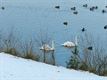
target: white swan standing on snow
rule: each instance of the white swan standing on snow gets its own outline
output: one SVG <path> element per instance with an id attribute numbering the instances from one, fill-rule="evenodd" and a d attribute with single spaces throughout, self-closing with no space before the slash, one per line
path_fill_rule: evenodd
<path id="1" fill-rule="evenodd" d="M 54 51 L 55 49 L 54 45 L 54 41 L 52 41 L 52 46 L 51 47 L 47 44 L 43 44 L 43 45 L 41 48 L 40 46 L 40 50 L 50 51 Z"/>
<path id="2" fill-rule="evenodd" d="M 64 42 L 62 45 L 63 46 L 69 48 L 73 48 L 78 45 L 77 39 L 77 35 L 75 38 L 75 42 L 69 41 Z"/>

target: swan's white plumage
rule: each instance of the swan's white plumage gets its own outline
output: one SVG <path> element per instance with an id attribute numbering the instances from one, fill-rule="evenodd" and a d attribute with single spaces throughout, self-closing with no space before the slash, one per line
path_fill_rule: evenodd
<path id="1" fill-rule="evenodd" d="M 52 40 L 52 47 L 51 47 L 47 44 L 43 44 L 41 48 L 40 46 L 40 50 L 50 51 L 55 50 L 54 43 Z"/>
<path id="2" fill-rule="evenodd" d="M 70 41 L 66 41 L 66 42 L 63 43 L 65 44 L 61 44 L 65 47 L 69 47 L 67 48 L 75 47 L 75 43 L 74 43 Z"/>
<path id="3" fill-rule="evenodd" d="M 68 48 L 72 48 L 78 45 L 77 35 L 76 37 L 75 35 L 75 42 L 69 41 L 67 41 L 62 44 L 63 46 Z"/>

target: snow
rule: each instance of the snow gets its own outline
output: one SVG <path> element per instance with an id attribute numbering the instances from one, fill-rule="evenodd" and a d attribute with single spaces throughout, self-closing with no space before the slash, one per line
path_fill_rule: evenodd
<path id="1" fill-rule="evenodd" d="M 70 70 L 63 67 L 59 67 L 50 65 L 43 63 L 38 62 L 30 60 L 28 60 L 17 57 L 7 54 L 3 53 L 0 53 L 0 80 L 107 80 L 107 77 L 101 77 L 91 73 L 87 72 L 78 71 L 74 70 Z"/>

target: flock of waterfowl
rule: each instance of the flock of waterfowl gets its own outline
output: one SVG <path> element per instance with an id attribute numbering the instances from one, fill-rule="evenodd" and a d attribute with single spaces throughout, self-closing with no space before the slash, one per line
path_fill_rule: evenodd
<path id="1" fill-rule="evenodd" d="M 88 4 L 83 4 L 83 7 L 89 9 L 90 11 L 94 11 L 98 9 L 98 6 L 93 6 L 89 7 Z M 75 5 L 74 7 L 69 8 L 73 11 L 75 11 L 72 13 L 77 14 L 78 14 L 78 10 L 77 12 Z M 103 13 L 107 13 L 107 9 L 102 9 L 101 12 Z M 60 6 L 55 6 L 56 9 L 60 9 Z M 107 8 L 107 6 L 104 7 Z"/>
<path id="2" fill-rule="evenodd" d="M 90 10 L 90 11 L 94 11 L 98 9 L 100 8 L 97 6 L 91 6 L 91 7 L 87 5 L 89 4 L 83 4 L 82 7 L 83 7 Z M 70 10 L 74 12 L 72 13 L 76 15 L 80 12 L 78 12 L 76 7 L 74 6 L 75 7 L 71 7 Z M 104 13 L 102 14 L 107 13 L 107 5 L 104 7 L 106 8 L 101 10 L 101 12 Z M 54 7 L 57 9 L 59 9 L 62 8 L 58 5 Z M 63 22 L 63 23 L 66 27 L 68 24 L 67 20 L 66 22 Z M 83 27 L 81 30 L 83 32 L 87 30 Z M 105 24 L 104 29 L 107 29 L 107 25 L 106 26 Z"/>
<path id="3" fill-rule="evenodd" d="M 55 50 L 54 42 L 52 41 L 51 47 L 49 44 L 43 44 L 40 48 L 40 50 L 45 51 L 47 53 Z M 76 38 L 75 42 L 69 41 L 67 41 L 65 42 L 61 45 L 67 48 L 75 48 L 77 45 L 78 47 L 78 43 Z M 93 50 L 93 47 L 91 46 L 89 46 L 85 49 L 92 50 Z"/>
<path id="4" fill-rule="evenodd" d="M 89 7 L 88 4 L 84 4 L 81 6 L 90 10 L 90 11 L 94 11 L 98 9 L 100 7 L 96 6 L 93 6 Z M 78 12 L 76 7 L 74 6 L 75 7 L 71 7 L 70 10 L 74 12 L 72 13 L 76 15 L 80 12 Z M 107 13 L 107 6 L 106 4 L 105 9 L 102 9 L 101 12 L 103 13 Z M 57 9 L 59 9 L 62 8 L 58 5 L 54 7 Z M 63 23 L 66 27 L 68 24 L 67 20 L 66 22 L 63 22 Z M 82 33 L 83 32 L 87 30 L 84 28 L 81 29 Z M 3 10 L 5 10 L 5 7 L 3 6 L 0 8 Z M 106 26 L 105 24 L 104 29 L 107 29 L 107 25 Z"/>
<path id="5" fill-rule="evenodd" d="M 93 6 L 89 8 L 90 11 L 94 11 L 98 9 L 98 6 Z M 100 12 L 105 13 L 107 13 L 107 10 L 105 9 L 104 9 Z M 88 5 L 86 4 L 84 4 L 83 7 L 88 8 Z M 107 8 L 107 6 L 104 7 Z"/>
<path id="6" fill-rule="evenodd" d="M 91 11 L 97 10 L 98 8 L 98 6 L 94 6 L 88 7 L 88 4 L 83 4 L 83 7 L 89 9 Z M 75 5 L 74 7 L 69 8 L 73 11 L 75 11 L 72 13 L 76 14 L 74 13 L 78 14 L 78 10 L 77 12 Z M 102 12 L 103 13 L 107 13 L 107 10 L 106 9 L 102 9 L 101 13 Z M 60 6 L 55 6 L 56 9 L 60 9 Z M 107 8 L 107 6 L 104 7 Z"/>
<path id="7" fill-rule="evenodd" d="M 69 41 L 64 42 L 62 45 L 63 46 L 67 48 L 73 48 L 77 46 L 78 46 L 77 36 L 76 38 L 75 36 L 75 42 Z M 49 51 L 54 51 L 55 50 L 54 43 L 53 41 L 52 43 L 52 47 L 51 47 L 47 44 L 42 45 L 42 48 L 41 46 L 40 50 L 44 50 L 48 52 Z M 84 4 L 83 7 L 89 9 L 90 11 L 94 11 L 98 9 L 100 7 L 96 6 L 89 7 L 88 4 Z M 78 12 L 75 6 L 73 7 L 71 7 L 70 10 L 74 12 L 72 13 L 76 15 L 78 14 Z M 87 49 L 89 50 L 93 50 L 93 46 L 88 46 Z M 64 23 L 63 21 L 63 25 L 67 26 L 68 24 L 68 22 L 66 20 Z M 105 13 L 107 13 L 107 10 L 105 9 L 104 9 L 100 12 Z M 81 30 L 83 32 L 87 31 L 85 30 L 87 29 L 83 27 Z M 59 6 L 55 6 L 56 9 L 60 9 L 62 7 Z M 107 25 L 106 26 L 105 24 L 104 29 L 107 29 Z M 104 7 L 107 8 L 107 6 Z"/>
<path id="8" fill-rule="evenodd" d="M 72 48 L 70 47 L 75 47 L 77 44 L 77 39 L 75 43 L 68 41 L 63 44 L 61 44 L 65 47 Z M 45 44 L 39 49 L 42 50 L 46 49 L 47 51 L 52 50 L 54 50 L 54 42 L 52 42 L 52 47 L 51 47 L 47 44 Z M 100 8 L 97 6 L 91 6 L 91 7 L 87 5 L 89 4 L 83 4 L 82 7 L 90 10 L 90 11 L 94 11 L 98 9 Z M 76 15 L 79 13 L 76 7 L 77 6 L 74 6 L 69 9 L 74 12 L 72 13 Z M 104 7 L 106 8 L 101 10 L 101 12 L 104 13 L 102 14 L 107 13 L 107 5 Z M 59 10 L 61 8 L 58 4 L 57 6 L 54 7 Z M 63 22 L 63 25 L 67 26 L 68 24 L 67 20 L 66 22 Z M 86 49 L 92 50 L 93 48 L 94 47 L 90 46 Z M 83 32 L 87 31 L 85 30 L 87 29 L 83 27 L 81 30 Z M 0 8 L 3 10 L 5 10 L 5 7 L 3 6 Z M 106 26 L 105 24 L 104 29 L 107 29 L 107 25 Z"/>
<path id="9" fill-rule="evenodd" d="M 83 4 L 82 7 L 89 10 L 89 11 L 94 12 L 94 11 L 99 9 L 99 7 L 97 6 L 91 6 L 91 7 L 87 4 Z M 76 46 L 76 44 L 75 44 L 76 43 L 76 39 L 74 44 L 72 41 L 71 43 L 71 41 L 67 41 L 63 44 L 62 44 L 64 47 L 71 48 Z M 69 9 L 73 12 L 74 15 L 78 15 L 79 12 L 78 11 L 76 7 L 77 6 L 74 6 Z M 103 12 L 103 14 L 107 13 L 107 4 L 104 9 L 100 10 L 102 14 Z M 86 48 L 89 50 L 93 50 L 93 48 L 94 47 L 90 46 Z M 67 20 L 66 22 L 63 22 L 63 25 L 67 26 L 68 24 Z M 85 30 L 87 29 L 83 27 L 81 30 L 83 32 L 87 31 Z M 56 9 L 60 9 L 62 7 L 58 6 L 55 6 Z M 104 29 L 107 29 L 107 25 L 106 26 L 105 24 Z"/>

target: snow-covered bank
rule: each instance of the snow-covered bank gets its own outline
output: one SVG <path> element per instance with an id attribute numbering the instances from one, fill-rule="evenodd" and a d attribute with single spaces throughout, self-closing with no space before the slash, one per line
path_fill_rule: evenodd
<path id="1" fill-rule="evenodd" d="M 107 77 L 102 77 L 95 75 L 91 73 L 86 72 L 82 72 L 73 70 L 65 69 L 67 68 L 53 66 L 42 63 L 37 62 L 30 60 L 28 60 L 12 56 L 7 54 L 1 53 L 0 54 L 0 80 L 107 80 Z"/>

